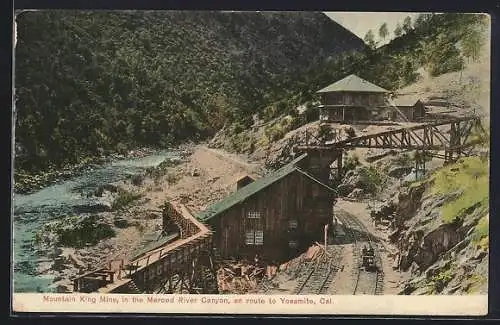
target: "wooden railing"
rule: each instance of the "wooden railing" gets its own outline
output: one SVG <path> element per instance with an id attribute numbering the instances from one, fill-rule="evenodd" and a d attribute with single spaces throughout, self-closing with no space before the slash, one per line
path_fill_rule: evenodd
<path id="1" fill-rule="evenodd" d="M 181 231 L 181 237 L 177 240 L 151 250 L 128 262 L 123 260 L 115 261 L 117 260 L 109 261 L 106 266 L 102 266 L 93 271 L 84 274 L 79 276 L 74 279 L 74 292 L 92 292 L 100 289 L 106 292 L 119 292 L 122 287 L 127 286 L 130 281 L 142 275 L 141 286 L 147 285 L 147 279 L 144 275 L 150 273 L 150 268 L 155 268 L 154 273 L 159 266 L 168 260 L 169 266 L 174 264 L 185 263 L 185 254 L 192 254 L 202 246 L 207 245 L 211 245 L 211 239 L 212 233 L 208 227 L 196 219 L 188 209 L 184 205 L 176 206 L 169 203 L 165 205 L 164 212 L 178 224 Z M 112 270 L 112 264 L 118 262 L 119 266 L 116 270 Z"/>

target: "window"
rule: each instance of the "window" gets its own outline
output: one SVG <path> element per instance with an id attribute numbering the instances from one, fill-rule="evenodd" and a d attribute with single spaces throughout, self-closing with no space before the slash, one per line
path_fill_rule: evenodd
<path id="1" fill-rule="evenodd" d="M 263 245 L 263 233 L 262 216 L 261 212 L 257 211 L 248 211 L 246 214 L 247 217 L 245 223 L 245 241 L 246 245 Z"/>
<path id="2" fill-rule="evenodd" d="M 260 219 L 261 217 L 261 213 L 256 211 L 251 211 L 247 212 L 247 218 L 252 219 Z"/>
<path id="3" fill-rule="evenodd" d="M 353 103 L 353 100 L 351 95 L 349 94 L 344 94 L 344 104 L 349 105 Z"/>
<path id="4" fill-rule="evenodd" d="M 289 241 L 289 247 L 292 248 L 297 248 L 298 246 L 298 242 L 294 240 L 290 240 L 292 241 Z"/>
<path id="5" fill-rule="evenodd" d="M 159 263 L 157 266 L 157 275 L 161 275 L 163 270 L 162 265 Z"/>
<path id="6" fill-rule="evenodd" d="M 261 230 L 247 230 L 245 234 L 245 241 L 246 245 L 252 245 L 259 246 L 263 245 L 263 231 Z"/>
<path id="7" fill-rule="evenodd" d="M 289 230 L 295 230 L 297 228 L 298 224 L 297 220 L 289 220 L 288 222 L 288 226 Z"/>

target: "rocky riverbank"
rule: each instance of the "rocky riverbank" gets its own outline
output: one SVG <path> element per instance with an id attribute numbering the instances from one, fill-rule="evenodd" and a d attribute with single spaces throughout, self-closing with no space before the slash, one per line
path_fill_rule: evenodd
<path id="1" fill-rule="evenodd" d="M 45 171 L 34 174 L 27 173 L 20 171 L 14 171 L 14 192 L 18 194 L 27 194 L 32 193 L 45 187 L 71 178 L 92 170 L 100 166 L 105 163 L 122 159 L 143 157 L 152 154 L 156 150 L 151 148 L 140 148 L 135 150 L 131 150 L 125 153 L 116 153 L 94 157 L 87 157 L 77 164 L 73 164 L 58 168 L 53 167 Z"/>
<path id="2" fill-rule="evenodd" d="M 107 207 L 104 211 L 82 218 L 68 218 L 47 224 L 39 233 L 37 249 L 49 257 L 38 266 L 37 275 L 42 276 L 48 275 L 54 277 L 53 289 L 59 292 L 72 292 L 72 277 L 103 264 L 111 260 L 126 259 L 139 249 L 158 238 L 162 228 L 161 207 L 166 201 L 183 203 L 194 211 L 199 211 L 231 192 L 238 177 L 245 174 L 258 173 L 260 164 L 246 162 L 245 156 L 233 155 L 203 146 L 186 146 L 182 148 L 187 155 L 181 160 L 167 161 L 155 168 L 150 168 L 140 175 L 135 175 L 124 181 L 102 186 L 93 193 Z"/>

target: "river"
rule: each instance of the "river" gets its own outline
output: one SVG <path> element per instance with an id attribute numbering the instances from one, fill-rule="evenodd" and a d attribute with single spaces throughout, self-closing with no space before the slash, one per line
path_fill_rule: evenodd
<path id="1" fill-rule="evenodd" d="M 141 158 L 129 158 L 110 162 L 83 173 L 70 179 L 47 187 L 33 193 L 24 195 L 14 194 L 13 241 L 13 264 L 14 268 L 13 281 L 13 292 L 52 292 L 56 290 L 50 287 L 53 281 L 53 277 L 37 275 L 37 264 L 49 259 L 46 253 L 39 252 L 34 244 L 34 236 L 43 224 L 68 215 L 75 215 L 84 216 L 90 214 L 92 207 L 99 204 L 97 198 L 86 194 L 94 192 L 99 186 L 123 180 L 132 175 L 142 173 L 146 168 L 156 166 L 165 160 L 180 158 L 180 153 L 172 150 L 166 150 L 157 152 Z"/>

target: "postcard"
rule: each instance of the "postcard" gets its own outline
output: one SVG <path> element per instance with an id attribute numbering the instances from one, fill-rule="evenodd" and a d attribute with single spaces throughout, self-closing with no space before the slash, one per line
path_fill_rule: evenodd
<path id="1" fill-rule="evenodd" d="M 487 14 L 448 13 L 231 11 L 156 11 L 26 10 L 15 13 L 14 96 L 13 110 L 15 151 L 12 227 L 12 312 L 230 314 L 413 315 L 486 315 L 488 310 L 490 102 L 490 18 Z"/>

